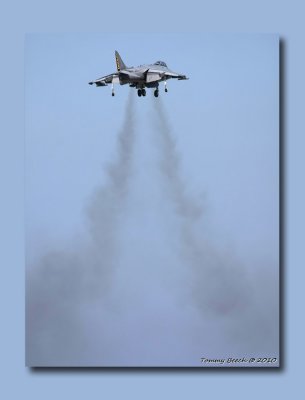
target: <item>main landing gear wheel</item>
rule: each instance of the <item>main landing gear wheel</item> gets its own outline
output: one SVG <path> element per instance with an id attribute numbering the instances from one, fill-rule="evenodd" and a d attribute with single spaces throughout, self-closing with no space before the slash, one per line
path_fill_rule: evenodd
<path id="1" fill-rule="evenodd" d="M 154 92 L 154 96 L 157 97 L 159 96 L 159 91 L 157 88 Z"/>
<path id="2" fill-rule="evenodd" d="M 138 89 L 137 93 L 140 98 L 142 95 L 142 90 L 140 89 Z"/>
<path id="3" fill-rule="evenodd" d="M 141 91 L 142 96 L 146 96 L 146 90 L 143 88 Z"/>
<path id="4" fill-rule="evenodd" d="M 116 95 L 114 94 L 116 93 L 112 92 L 112 97 Z"/>

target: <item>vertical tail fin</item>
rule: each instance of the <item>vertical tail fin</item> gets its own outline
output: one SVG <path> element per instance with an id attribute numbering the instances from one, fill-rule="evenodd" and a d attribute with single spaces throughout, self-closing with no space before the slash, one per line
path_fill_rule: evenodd
<path id="1" fill-rule="evenodd" d="M 123 61 L 122 60 L 118 52 L 116 50 L 115 52 L 115 57 L 117 69 L 118 72 L 122 70 L 127 68 Z"/>

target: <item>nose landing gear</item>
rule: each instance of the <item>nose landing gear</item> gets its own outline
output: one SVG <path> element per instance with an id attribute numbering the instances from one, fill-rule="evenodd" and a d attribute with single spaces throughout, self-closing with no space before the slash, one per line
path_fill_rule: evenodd
<path id="1" fill-rule="evenodd" d="M 164 80 L 165 92 L 168 92 L 167 86 L 167 82 L 165 81 Z"/>
<path id="2" fill-rule="evenodd" d="M 114 87 L 113 82 L 112 85 L 112 97 L 115 96 Z"/>

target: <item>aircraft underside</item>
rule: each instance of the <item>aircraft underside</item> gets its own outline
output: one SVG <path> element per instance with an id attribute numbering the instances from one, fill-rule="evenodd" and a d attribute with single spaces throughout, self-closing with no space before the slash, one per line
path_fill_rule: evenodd
<path id="1" fill-rule="evenodd" d="M 148 83 L 138 82 L 136 83 L 132 83 L 128 85 L 131 87 L 133 87 L 137 89 L 137 93 L 139 97 L 143 96 L 144 98 L 146 95 L 146 88 L 154 88 L 154 96 L 157 97 L 159 96 L 159 82 L 154 82 Z M 166 86 L 166 80 L 165 83 L 165 92 L 169 91 L 168 90 Z"/>
<path id="2" fill-rule="evenodd" d="M 143 96 L 144 98 L 146 95 L 146 88 L 154 88 L 154 96 L 157 97 L 159 96 L 159 82 L 148 83 L 138 82 L 132 82 L 134 83 L 129 83 L 129 86 L 134 88 L 137 89 L 137 93 L 139 97 Z M 116 95 L 115 94 L 114 90 L 114 86 L 112 84 L 112 96 Z M 168 90 L 166 85 L 166 81 L 164 81 L 165 91 L 166 92 L 168 92 Z"/>
<path id="3" fill-rule="evenodd" d="M 133 88 L 137 89 L 137 93 L 139 97 L 143 96 L 144 98 L 146 95 L 146 88 L 154 88 L 154 96 L 157 97 L 159 96 L 159 82 L 146 82 L 143 80 L 139 80 L 141 81 L 129 82 L 120 81 L 120 85 L 130 84 L 128 85 Z M 165 92 L 168 92 L 167 83 L 165 79 L 164 81 L 164 88 Z M 112 96 L 114 96 L 115 95 L 114 86 L 112 83 Z"/>

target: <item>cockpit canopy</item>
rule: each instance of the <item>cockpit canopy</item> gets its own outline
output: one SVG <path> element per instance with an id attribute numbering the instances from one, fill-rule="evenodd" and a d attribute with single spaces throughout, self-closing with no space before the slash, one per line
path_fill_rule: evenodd
<path id="1" fill-rule="evenodd" d="M 153 64 L 155 65 L 164 66 L 162 67 L 167 67 L 166 63 L 162 61 L 157 61 Z"/>

